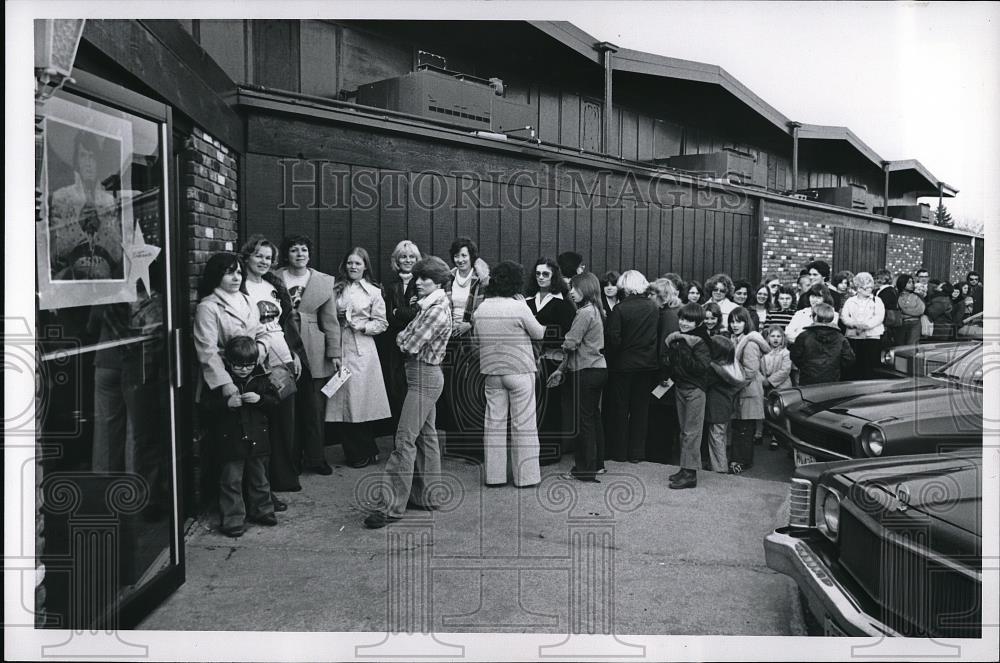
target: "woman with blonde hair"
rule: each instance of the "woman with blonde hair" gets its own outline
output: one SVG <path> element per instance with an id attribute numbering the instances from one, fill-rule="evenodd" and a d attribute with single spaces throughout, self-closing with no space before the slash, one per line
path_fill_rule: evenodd
<path id="1" fill-rule="evenodd" d="M 637 270 L 628 270 L 619 278 L 618 287 L 621 300 L 607 319 L 606 352 L 609 371 L 609 391 L 613 407 L 612 422 L 609 431 L 611 435 L 607 441 L 608 459 L 636 463 L 645 460 L 645 447 L 648 421 L 649 395 L 657 379 L 657 335 L 659 320 L 659 310 L 655 302 L 646 296 L 649 284 L 645 277 Z"/>
<path id="2" fill-rule="evenodd" d="M 654 462 L 669 463 L 675 450 L 679 449 L 678 442 L 678 425 L 673 390 L 659 399 L 649 398 L 649 409 L 646 445 L 646 459 Z M 679 331 L 678 310 L 683 305 L 675 281 L 665 276 L 654 280 L 649 287 L 649 295 L 659 310 L 657 330 L 657 356 L 658 378 L 661 384 L 665 384 L 671 375 L 667 364 L 667 350 L 666 339 L 673 331 Z"/>
<path id="3" fill-rule="evenodd" d="M 405 239 L 397 244 L 390 256 L 390 263 L 392 275 L 383 285 L 382 291 L 386 306 L 387 333 L 379 335 L 376 339 L 382 361 L 382 370 L 392 415 L 392 430 L 395 430 L 406 393 L 407 387 L 403 356 L 395 342 L 396 335 L 406 327 L 416 316 L 419 310 L 416 280 L 413 276 L 413 269 L 422 256 L 417 246 L 411 240 Z"/>
<path id="4" fill-rule="evenodd" d="M 840 320 L 846 328 L 846 336 L 856 357 L 855 374 L 858 379 L 871 379 L 875 377 L 874 369 L 880 365 L 881 345 L 881 338 L 884 332 L 885 307 L 882 299 L 874 295 L 874 279 L 869 272 L 861 272 L 853 277 L 853 284 L 857 293 L 845 301 L 841 311 Z"/>

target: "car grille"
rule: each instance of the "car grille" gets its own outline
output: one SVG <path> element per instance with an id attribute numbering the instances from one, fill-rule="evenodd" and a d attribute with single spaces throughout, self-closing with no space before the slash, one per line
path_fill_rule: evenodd
<path id="1" fill-rule="evenodd" d="M 811 506 L 811 492 L 812 484 L 808 480 L 792 478 L 789 494 L 789 525 L 793 527 L 809 527 L 812 507 Z"/>
<path id="2" fill-rule="evenodd" d="M 929 547 L 930 529 L 926 523 L 909 521 L 894 528 L 888 521 L 878 528 L 882 538 L 863 524 L 854 514 L 842 508 L 839 534 L 840 562 L 882 610 L 876 617 L 903 635 L 914 637 L 981 637 L 981 583 L 931 559 L 924 552 L 912 550 L 909 546 Z"/>
<path id="3" fill-rule="evenodd" d="M 852 436 L 831 431 L 827 429 L 814 427 L 792 419 L 790 426 L 791 433 L 796 438 L 807 444 L 849 457 L 853 457 L 854 440 Z"/>

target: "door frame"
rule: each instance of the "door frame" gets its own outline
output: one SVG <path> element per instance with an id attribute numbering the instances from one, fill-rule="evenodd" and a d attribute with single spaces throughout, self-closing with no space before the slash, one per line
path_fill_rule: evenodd
<path id="1" fill-rule="evenodd" d="M 180 446 L 179 441 L 190 434 L 190 389 L 185 377 L 183 349 L 183 330 L 187 328 L 189 313 L 186 295 L 188 278 L 183 235 L 178 231 L 177 196 L 177 177 L 173 156 L 173 129 L 172 110 L 170 106 L 82 70 L 75 70 L 73 79 L 64 86 L 68 92 L 134 114 L 157 124 L 160 132 L 163 185 L 160 195 L 163 224 L 163 245 L 165 255 L 166 353 L 170 376 L 169 406 L 172 429 L 170 444 L 172 500 L 171 515 L 174 525 L 171 531 L 171 565 L 168 570 L 115 607 L 118 629 L 132 629 L 185 581 L 184 517 Z"/>

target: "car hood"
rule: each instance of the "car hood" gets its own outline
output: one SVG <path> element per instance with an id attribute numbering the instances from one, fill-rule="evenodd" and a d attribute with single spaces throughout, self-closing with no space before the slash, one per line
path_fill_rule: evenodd
<path id="1" fill-rule="evenodd" d="M 895 420 L 920 413 L 925 414 L 940 411 L 951 412 L 956 404 L 964 400 L 955 398 L 956 387 L 942 380 L 921 378 L 913 380 L 884 380 L 841 383 L 834 389 L 824 389 L 825 385 L 801 389 L 803 402 L 800 412 L 808 417 L 823 411 L 869 421 Z M 919 409 L 916 403 L 919 397 Z"/>
<path id="2" fill-rule="evenodd" d="M 886 465 L 860 465 L 843 473 L 844 478 L 853 484 L 850 493 L 853 502 L 871 514 L 890 514 L 912 509 L 940 521 L 946 522 L 980 537 L 981 483 L 981 459 L 966 456 L 942 454 L 928 457 L 908 457 L 916 460 Z"/>

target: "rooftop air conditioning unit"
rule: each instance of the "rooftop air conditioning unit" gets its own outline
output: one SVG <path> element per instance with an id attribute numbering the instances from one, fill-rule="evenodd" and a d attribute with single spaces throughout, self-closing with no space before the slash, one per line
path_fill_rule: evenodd
<path id="1" fill-rule="evenodd" d="M 499 79 L 492 81 L 425 65 L 417 71 L 398 77 L 358 86 L 357 103 L 441 121 L 480 131 L 502 132 L 537 124 L 537 117 L 530 106 L 510 101 L 497 94 L 503 88 Z"/>
<path id="2" fill-rule="evenodd" d="M 719 181 L 741 185 L 764 184 L 755 180 L 755 158 L 753 154 L 736 150 L 731 148 L 725 148 L 716 152 L 675 156 L 654 160 L 658 163 L 664 163 L 672 168 L 699 174 L 706 174 L 711 178 L 718 178 Z"/>
<path id="3" fill-rule="evenodd" d="M 867 188 L 863 185 L 852 184 L 841 187 L 825 187 L 809 189 L 802 192 L 812 199 L 820 202 L 850 209 L 867 210 Z"/>

